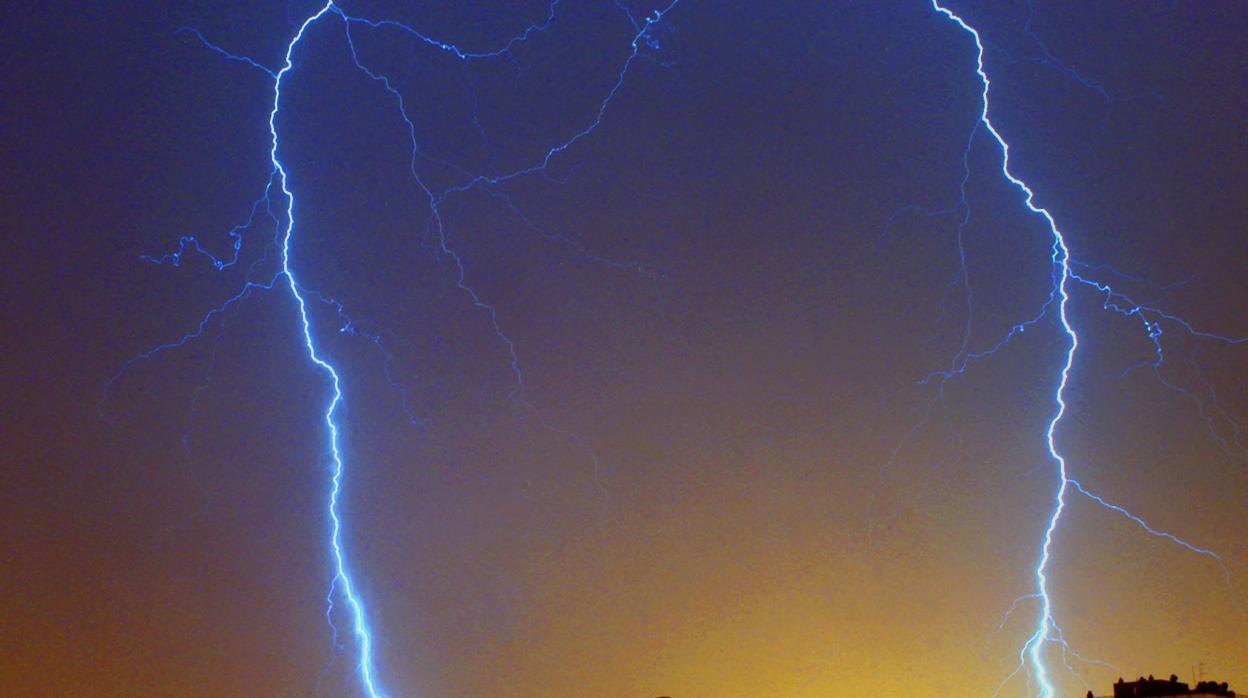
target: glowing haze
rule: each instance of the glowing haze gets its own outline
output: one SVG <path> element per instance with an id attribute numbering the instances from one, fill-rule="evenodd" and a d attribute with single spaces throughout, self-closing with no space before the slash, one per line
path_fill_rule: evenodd
<path id="1" fill-rule="evenodd" d="M 452 8 L 337 2 L 223 9 L 209 4 L 37 12 L 22 19 L 12 127 L 11 259 L 3 294 L 14 328 L 7 381 L 9 580 L 2 692 L 14 695 L 656 696 L 1081 695 L 1122 675 L 1202 671 L 1245 686 L 1244 592 L 1248 329 L 1243 320 L 1247 86 L 1237 38 L 1248 31 L 1242 8 L 916 2 L 885 6 L 539 0 Z"/>

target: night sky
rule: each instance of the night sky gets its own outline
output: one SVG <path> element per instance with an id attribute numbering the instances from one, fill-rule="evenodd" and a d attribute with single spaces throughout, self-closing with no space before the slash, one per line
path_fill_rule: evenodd
<path id="1" fill-rule="evenodd" d="M 350 25 L 357 59 L 403 95 L 411 132 L 393 93 L 356 67 L 342 16 L 329 13 L 308 27 L 281 82 L 278 151 L 297 201 L 288 262 L 306 296 L 313 342 L 341 376 L 342 536 L 354 591 L 365 603 L 378 685 L 390 696 L 674 698 L 990 695 L 1036 696 L 1027 668 L 1006 682 L 1041 617 L 1034 572 L 1059 479 L 1044 440 L 1068 343 L 1052 303 L 1052 234 L 1001 174 L 1001 152 L 978 120 L 982 102 L 973 37 L 922 1 L 830 3 L 683 0 L 644 33 L 618 91 L 611 94 L 651 0 L 562 0 L 550 25 L 495 57 L 464 61 L 393 26 Z M 5 13 L 3 58 L 4 268 L 0 278 L 0 421 L 5 453 L 0 473 L 0 694 L 8 696 L 361 696 L 360 651 L 332 565 L 328 503 L 333 465 L 324 416 L 332 386 L 306 355 L 297 304 L 281 271 L 285 200 L 278 185 L 266 204 L 274 78 L 299 27 L 321 4 L 177 2 L 34 4 Z M 1248 341 L 1248 268 L 1244 221 L 1248 219 L 1248 4 L 1035 1 L 949 4 L 984 37 L 994 123 L 1011 145 L 1011 166 L 1065 233 L 1074 271 L 1122 295 L 1071 281 L 1068 314 L 1080 340 L 1056 440 L 1082 487 L 1213 556 L 1189 551 L 1071 489 L 1052 547 L 1048 592 L 1069 653 L 1053 642 L 1043 652 L 1060 697 L 1106 692 L 1118 676 L 1204 673 L 1248 689 Z M 546 0 L 409 3 L 342 0 L 348 16 L 393 20 L 472 52 L 489 52 L 548 19 Z M 610 93 L 600 124 L 532 174 L 465 187 L 473 178 L 528 170 L 593 123 Z M 201 327 L 194 342 L 141 358 Z M 974 359 L 1037 316 L 991 357 Z M 421 183 L 441 199 L 439 227 Z"/>

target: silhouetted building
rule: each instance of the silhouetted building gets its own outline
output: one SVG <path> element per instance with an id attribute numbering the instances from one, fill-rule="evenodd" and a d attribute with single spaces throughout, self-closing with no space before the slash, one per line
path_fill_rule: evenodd
<path id="1" fill-rule="evenodd" d="M 1179 682 L 1177 675 L 1172 675 L 1167 679 L 1157 679 L 1150 675 L 1146 678 L 1142 677 L 1134 681 L 1126 681 L 1120 677 L 1114 685 L 1113 698 L 1166 698 L 1180 696 L 1195 698 L 1233 697 L 1237 694 L 1228 688 L 1228 684 L 1209 681 L 1198 682 L 1194 688 L 1183 682 Z M 1093 694 L 1089 691 L 1088 698 L 1093 698 Z"/>

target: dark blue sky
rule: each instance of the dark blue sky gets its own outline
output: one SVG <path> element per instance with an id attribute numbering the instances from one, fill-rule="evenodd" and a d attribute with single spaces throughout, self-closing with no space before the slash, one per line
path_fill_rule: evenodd
<path id="1" fill-rule="evenodd" d="M 393 28 L 352 25 L 358 58 L 402 93 L 422 156 L 412 177 L 410 136 L 394 97 L 355 65 L 340 16 L 307 29 L 282 84 L 279 153 L 297 197 L 289 264 L 307 293 L 313 338 L 342 376 L 343 533 L 356 591 L 367 605 L 380 684 L 393 696 L 991 695 L 1036 627 L 1034 567 L 1057 479 L 1043 442 L 1066 341 L 1052 309 L 993 356 L 943 385 L 922 382 L 1037 316 L 1050 294 L 1052 236 L 1001 175 L 1000 152 L 982 128 L 974 43 L 926 3 L 680 2 L 643 40 L 599 124 L 541 171 L 449 195 L 477 175 L 509 174 L 536 163 L 592 123 L 629 55 L 635 20 L 656 7 L 610 0 L 562 0 L 553 22 L 501 57 L 464 62 Z M 281 270 L 282 197 L 240 232 L 239 263 L 215 270 L 208 256 L 187 253 L 179 265 L 143 261 L 175 251 L 184 235 L 220 259 L 233 257 L 229 230 L 247 220 L 268 182 L 273 76 L 219 55 L 184 29 L 273 70 L 313 5 L 183 3 L 29 7 L 5 24 L 1 692 L 7 695 L 358 695 L 358 649 L 338 589 L 335 638 L 324 616 L 332 575 L 326 507 L 332 463 L 322 420 L 330 384 L 306 359 L 296 306 L 284 281 L 210 317 L 197 341 L 128 366 L 132 358 L 194 330 L 206 312 Z M 1068 313 L 1082 340 L 1057 437 L 1075 479 L 1159 529 L 1218 553 L 1217 564 L 1075 494 L 1055 540 L 1051 594 L 1072 655 L 1048 648 L 1055 682 L 1067 695 L 1100 692 L 1119 675 L 1186 673 L 1198 661 L 1233 685 L 1245 685 L 1244 6 L 1182 3 L 957 3 L 953 8 L 982 32 L 995 124 L 1011 144 L 1011 167 L 1055 216 L 1081 275 L 1149 307 L 1167 363 L 1140 319 L 1075 283 Z M 494 50 L 550 9 L 543 2 L 341 3 L 352 17 L 395 20 L 472 51 Z M 1030 695 L 1021 676 L 1002 695 Z"/>

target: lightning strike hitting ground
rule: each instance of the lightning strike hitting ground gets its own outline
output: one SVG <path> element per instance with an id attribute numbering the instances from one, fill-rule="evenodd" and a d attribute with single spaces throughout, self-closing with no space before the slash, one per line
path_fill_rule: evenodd
<path id="1" fill-rule="evenodd" d="M 1194 553 L 1212 558 L 1227 578 L 1227 585 L 1234 598 L 1229 569 L 1217 553 L 1150 526 L 1142 518 L 1096 495 L 1070 477 L 1068 462 L 1058 443 L 1057 435 L 1067 411 L 1067 389 L 1081 340 L 1068 312 L 1073 284 L 1092 287 L 1105 297 L 1104 308 L 1120 315 L 1139 318 L 1156 351 L 1156 360 L 1141 363 L 1129 370 L 1151 365 L 1159 381 L 1169 389 L 1184 395 L 1195 402 L 1211 433 L 1228 453 L 1243 449 L 1238 430 L 1213 401 L 1212 412 L 1200 397 L 1166 380 L 1159 371 L 1164 360 L 1161 322 L 1171 322 L 1194 337 L 1230 344 L 1244 343 L 1248 338 L 1233 338 L 1200 331 L 1181 318 L 1131 300 L 1105 283 L 1074 272 L 1075 267 L 1092 269 L 1074 260 L 1063 234 L 1050 211 L 1036 204 L 1034 191 L 1010 170 L 1010 146 L 990 119 L 990 79 L 985 66 L 985 47 L 979 31 L 937 0 L 932 0 L 932 8 L 972 37 L 976 50 L 976 73 L 982 85 L 980 114 L 968 141 L 964 164 L 975 136 L 981 129 L 989 134 L 1001 153 L 1001 175 L 1023 195 L 1023 204 L 1032 213 L 1043 218 L 1052 237 L 1053 285 L 1048 299 L 1034 317 L 1013 327 L 1003 338 L 984 351 L 968 351 L 968 341 L 972 304 L 961 232 L 969 214 L 963 178 L 961 202 L 954 208 L 963 212 L 956 239 L 960 265 L 955 281 L 961 279 L 967 311 L 962 344 L 949 369 L 933 372 L 922 383 L 935 382 L 941 391 L 945 382 L 965 372 L 971 363 L 991 355 L 1050 313 L 1055 300 L 1060 324 L 1068 344 L 1053 394 L 1055 408 L 1044 434 L 1047 450 L 1055 466 L 1057 481 L 1052 507 L 1043 531 L 1035 572 L 1035 592 L 1016 599 L 1005 616 L 1012 614 L 1022 600 L 1038 600 L 1040 606 L 1036 628 L 1020 649 L 1018 666 L 998 685 L 997 694 L 1026 667 L 1028 677 L 1037 684 L 1040 698 L 1055 698 L 1055 689 L 1045 651 L 1050 643 L 1059 646 L 1065 667 L 1078 676 L 1068 659 L 1071 655 L 1087 663 L 1104 664 L 1080 658 L 1068 645 L 1056 620 L 1049 582 L 1055 553 L 1054 544 L 1071 492 L 1083 495 L 1090 501 L 1130 520 L 1150 535 L 1170 541 Z M 1213 413 L 1232 425 L 1232 437 L 1228 439 L 1218 431 Z M 911 206 L 897 213 L 917 210 L 929 216 L 952 211 L 934 212 Z M 1104 95 L 1099 85 L 1080 79 L 1084 85 Z"/>
<path id="2" fill-rule="evenodd" d="M 421 43 L 466 61 L 508 58 L 516 45 L 553 26 L 560 0 L 552 0 L 543 23 L 530 25 L 495 50 L 472 52 L 433 38 L 397 21 L 367 19 L 349 15 L 330 0 L 302 22 L 286 47 L 282 66 L 275 71 L 248 57 L 235 54 L 214 43 L 197 30 L 183 29 L 207 48 L 225 58 L 261 71 L 273 79 L 272 106 L 268 119 L 272 171 L 263 195 L 252 206 L 247 221 L 228 231 L 233 253 L 227 258 L 212 254 L 193 236 L 182 236 L 176 250 L 159 256 L 143 255 L 143 261 L 179 267 L 187 255 L 204 256 L 218 272 L 238 264 L 246 232 L 263 209 L 276 227 L 281 270 L 262 282 L 249 280 L 263 256 L 251 264 L 247 280 L 238 293 L 204 315 L 196 327 L 175 341 L 161 344 L 128 360 L 107 384 L 98 408 L 102 416 L 109 390 L 132 366 L 201 338 L 215 322 L 224 325 L 254 292 L 274 290 L 280 283 L 288 290 L 297 307 L 302 343 L 309 362 L 328 379 L 332 391 L 323 416 L 332 464 L 327 510 L 331 523 L 329 542 L 335 572 L 330 580 L 326 615 L 338 646 L 338 628 L 333 624 L 334 596 L 340 594 L 346 605 L 359 655 L 358 669 L 362 688 L 372 698 L 384 696 L 375 663 L 373 641 L 362 597 L 356 592 L 345 546 L 340 505 L 346 462 L 340 443 L 337 415 L 343 405 L 342 376 L 318 348 L 308 308 L 310 299 L 332 306 L 342 324 L 341 331 L 368 339 L 384 356 L 387 380 L 402 393 L 404 408 L 411 420 L 406 391 L 388 373 L 393 356 L 384 347 L 380 335 L 358 332 L 342 303 L 301 285 L 292 266 L 291 243 L 296 231 L 296 193 L 289 188 L 288 172 L 280 156 L 281 139 L 276 123 L 281 110 L 283 80 L 294 68 L 294 57 L 310 26 L 331 15 L 343 22 L 347 46 L 355 66 L 396 100 L 397 108 L 407 127 L 411 145 L 410 173 L 427 199 L 440 252 L 458 269 L 457 287 L 469 296 L 474 306 L 487 314 L 495 334 L 505 348 L 515 380 L 513 399 L 532 414 L 541 426 L 566 438 L 594 459 L 595 478 L 606 499 L 596 457 L 579 436 L 548 421 L 525 399 L 523 374 L 515 343 L 500 327 L 497 310 L 467 284 L 465 262 L 447 242 L 441 209 L 449 197 L 478 189 L 503 202 L 530 227 L 535 227 L 504 194 L 491 187 L 545 170 L 552 160 L 601 126 L 609 106 L 644 49 L 658 50 L 658 40 L 649 33 L 680 1 L 676 0 L 640 20 L 619 2 L 614 3 L 634 29 L 629 51 L 615 80 L 588 124 L 544 151 L 539 160 L 515 170 L 501 173 L 461 173 L 466 181 L 439 193 L 426 184 L 416 169 L 421 161 L 449 164 L 428 158 L 420 149 L 404 97 L 386 76 L 367 67 L 360 59 L 351 30 L 353 23 L 373 29 L 396 29 L 414 37 Z M 541 231 L 544 237 L 569 245 L 589 258 L 619 268 L 640 268 L 591 255 L 574 241 Z M 274 212 L 273 197 L 275 187 L 285 204 L 282 211 Z M 208 380 L 216 358 L 215 350 L 204 381 Z"/>

